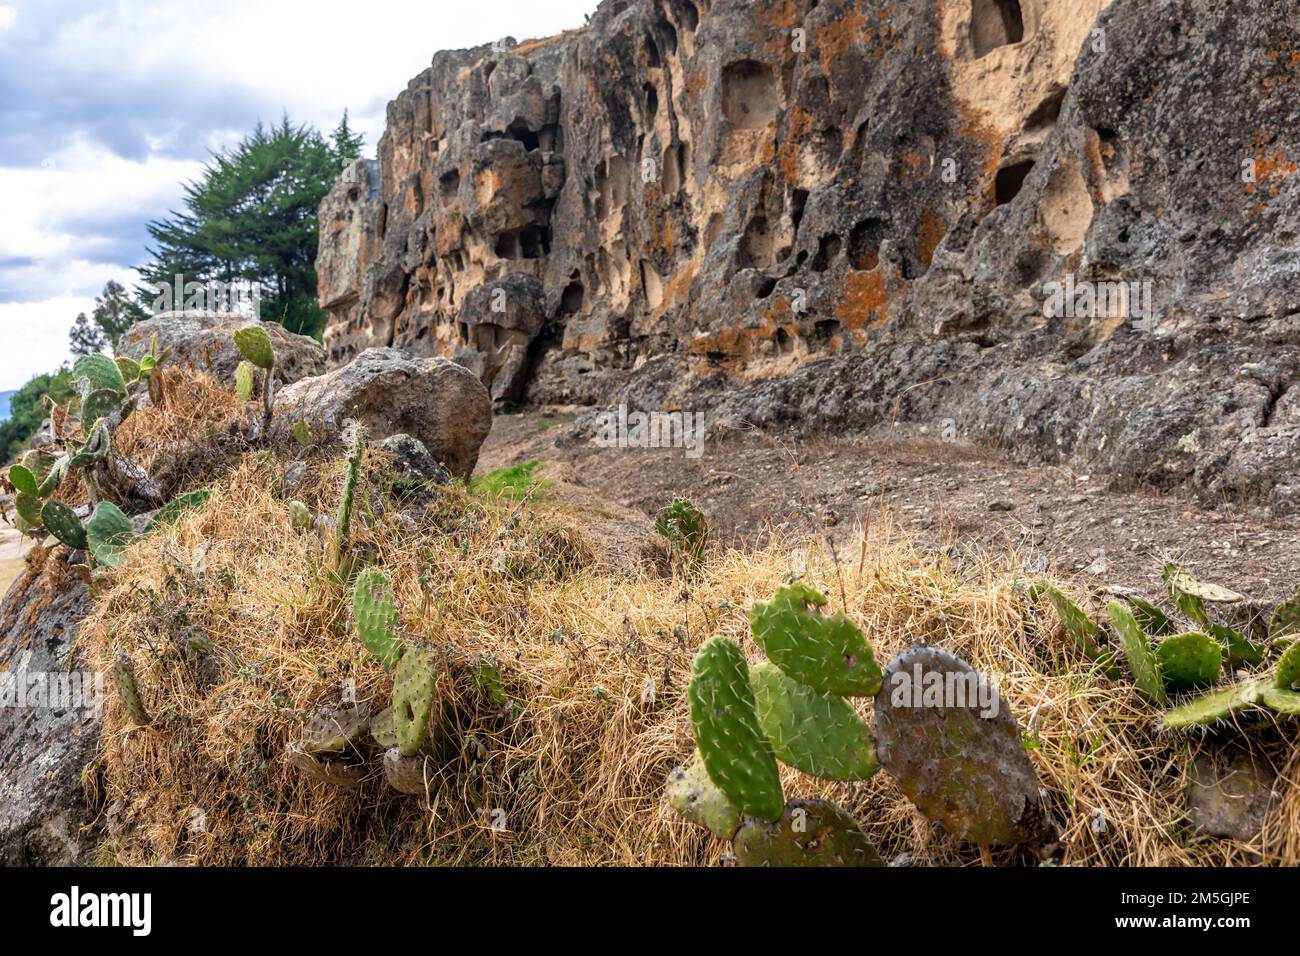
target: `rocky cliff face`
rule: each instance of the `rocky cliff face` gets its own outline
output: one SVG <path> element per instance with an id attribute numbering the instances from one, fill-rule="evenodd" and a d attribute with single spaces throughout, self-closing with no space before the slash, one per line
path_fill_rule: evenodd
<path id="1" fill-rule="evenodd" d="M 994 442 L 1017 456 L 1082 462 L 1128 480 L 1269 498 L 1278 508 L 1300 508 L 1300 255 L 1300 17 L 1290 0 L 1074 0 L 776 0 L 606 0 L 585 29 L 546 40 L 440 53 L 391 105 L 377 161 L 352 166 L 321 207 L 320 298 L 331 315 L 326 344 L 332 362 L 384 344 L 451 357 L 477 371 L 497 401 L 681 407 L 766 427 L 857 434 L 896 421 L 956 438 Z"/>

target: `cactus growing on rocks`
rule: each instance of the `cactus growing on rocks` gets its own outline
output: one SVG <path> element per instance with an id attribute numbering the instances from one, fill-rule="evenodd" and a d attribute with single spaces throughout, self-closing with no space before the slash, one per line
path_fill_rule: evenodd
<path id="1" fill-rule="evenodd" d="M 734 837 L 733 845 L 739 865 L 749 867 L 884 867 L 879 853 L 851 815 L 833 803 L 816 799 L 793 799 L 785 807 L 779 819 L 773 822 L 751 819 L 746 820 Z"/>
<path id="2" fill-rule="evenodd" d="M 874 696 L 880 688 L 881 672 L 872 649 L 859 629 L 841 613 L 826 617 L 817 610 L 828 602 L 825 596 L 807 585 L 794 584 L 781 589 L 770 602 L 757 604 L 751 609 L 749 617 L 755 640 L 774 664 L 790 677 L 822 693 L 844 696 Z"/>
<path id="3" fill-rule="evenodd" d="M 689 695 L 691 720 L 700 754 L 708 775 L 732 803 L 743 812 L 762 819 L 775 820 L 780 817 L 785 803 L 775 756 L 758 723 L 747 663 L 739 647 L 723 637 L 712 637 L 701 646 L 694 660 Z"/>
<path id="4" fill-rule="evenodd" d="M 130 518 L 111 502 L 100 502 L 84 526 L 89 549 L 96 562 L 108 568 L 119 568 L 125 563 L 124 550 L 135 536 L 134 527 Z"/>
<path id="5" fill-rule="evenodd" d="M 237 349 L 245 361 L 250 363 L 262 371 L 262 426 L 264 434 L 269 434 L 272 419 L 274 402 L 274 372 L 276 361 L 275 351 L 267 332 L 260 324 L 251 324 L 241 328 L 233 333 L 232 337 Z"/>
<path id="6" fill-rule="evenodd" d="M 329 565 L 331 572 L 339 582 L 345 582 L 350 575 L 351 563 L 350 553 L 356 492 L 365 453 L 366 433 L 363 424 L 357 423 L 342 496 L 335 524 L 334 540 L 331 548 Z"/>
<path id="7" fill-rule="evenodd" d="M 920 811 L 956 836 L 983 845 L 1016 845 L 1041 838 L 1049 829 L 1040 800 L 1038 780 L 1023 747 L 1019 727 L 1007 703 L 977 670 L 953 655 L 933 647 L 914 647 L 897 656 L 885 669 L 883 685 L 875 699 L 876 739 L 880 762 Z"/>
<path id="8" fill-rule="evenodd" d="M 56 501 L 48 501 L 41 508 L 41 522 L 51 535 L 61 543 L 75 550 L 86 550 L 88 543 L 86 531 L 76 513 L 64 503 Z"/>

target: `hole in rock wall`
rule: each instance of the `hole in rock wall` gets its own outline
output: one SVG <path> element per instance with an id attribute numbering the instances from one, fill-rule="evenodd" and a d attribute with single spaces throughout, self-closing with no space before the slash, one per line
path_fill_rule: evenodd
<path id="1" fill-rule="evenodd" d="M 775 338 L 778 351 L 782 354 L 789 354 L 793 351 L 794 345 L 791 336 L 784 328 L 777 328 Z"/>
<path id="2" fill-rule="evenodd" d="M 699 21 L 699 12 L 694 3 L 689 0 L 671 0 L 670 6 L 679 24 L 687 31 L 693 33 L 698 29 Z"/>
<path id="3" fill-rule="evenodd" d="M 769 277 L 764 277 L 760 282 L 756 290 L 756 297 L 761 300 L 769 298 L 775 289 L 777 284 L 777 280 Z"/>
<path id="4" fill-rule="evenodd" d="M 681 162 L 680 158 L 684 147 L 680 145 L 675 147 L 670 145 L 664 152 L 663 165 L 663 190 L 666 195 L 670 196 L 680 191 L 682 185 Z"/>
<path id="5" fill-rule="evenodd" d="M 530 225 L 520 230 L 501 233 L 497 238 L 495 251 L 498 258 L 513 260 L 538 259 L 549 252 L 549 238 L 545 229 L 535 225 Z"/>
<path id="6" fill-rule="evenodd" d="M 645 112 L 648 119 L 652 121 L 657 116 L 659 104 L 657 89 L 650 83 L 646 83 L 643 88 L 645 107 Z"/>
<path id="7" fill-rule="evenodd" d="M 972 0 L 971 27 L 971 37 L 975 58 L 980 58 L 1002 46 L 1019 43 L 1024 39 L 1024 20 L 1019 0 Z"/>
<path id="8" fill-rule="evenodd" d="M 564 290 L 561 297 L 560 312 L 562 316 L 572 316 L 580 314 L 584 305 L 585 291 L 581 281 L 571 281 Z"/>
<path id="9" fill-rule="evenodd" d="M 710 217 L 705 232 L 705 245 L 706 249 L 711 248 L 715 246 L 724 223 L 724 219 L 721 213 L 713 213 Z"/>
<path id="10" fill-rule="evenodd" d="M 455 200 L 458 193 L 460 181 L 460 176 L 458 171 L 453 170 L 441 177 L 439 183 L 441 199 L 445 202 L 450 202 Z"/>
<path id="11" fill-rule="evenodd" d="M 814 272 L 823 273 L 831 266 L 830 265 L 840 254 L 842 243 L 838 235 L 831 234 L 822 237 L 819 241 L 817 254 L 813 263 Z"/>
<path id="12" fill-rule="evenodd" d="M 882 221 L 875 218 L 870 218 L 857 223 L 851 231 L 848 248 L 849 259 L 854 269 L 866 271 L 877 267 L 879 259 L 879 248 L 884 229 Z"/>
<path id="13" fill-rule="evenodd" d="M 1064 87 L 1051 93 L 1039 104 L 1026 120 L 1025 127 L 1027 131 L 1032 131 L 1046 129 L 1054 126 L 1058 118 L 1067 92 Z"/>
<path id="14" fill-rule="evenodd" d="M 999 169 L 995 178 L 995 201 L 998 206 L 1004 205 L 1012 201 L 1019 193 L 1027 177 L 1034 167 L 1034 160 L 1025 160 Z"/>
<path id="15" fill-rule="evenodd" d="M 766 217 L 756 216 L 750 222 L 742 238 L 738 252 L 737 268 L 766 268 L 774 264 L 774 239 Z"/>
<path id="16" fill-rule="evenodd" d="M 722 78 L 723 112 L 726 117 L 734 127 L 742 129 L 761 129 L 766 127 L 775 119 L 778 109 L 778 101 L 774 75 L 770 67 L 754 60 L 743 60 L 731 64 L 724 68 Z"/>

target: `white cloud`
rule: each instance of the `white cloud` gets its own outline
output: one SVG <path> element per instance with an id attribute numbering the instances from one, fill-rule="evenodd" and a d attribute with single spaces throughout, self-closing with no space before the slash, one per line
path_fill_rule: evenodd
<path id="1" fill-rule="evenodd" d="M 0 391 L 15 390 L 34 375 L 55 370 L 69 358 L 68 332 L 78 312 L 89 312 L 93 307 L 93 297 L 56 297 L 37 302 L 17 303 L 0 303 Z"/>
<path id="2" fill-rule="evenodd" d="M 6 32 L 14 26 L 17 16 L 17 12 L 12 6 L 6 5 L 0 5 L 0 33 Z"/>

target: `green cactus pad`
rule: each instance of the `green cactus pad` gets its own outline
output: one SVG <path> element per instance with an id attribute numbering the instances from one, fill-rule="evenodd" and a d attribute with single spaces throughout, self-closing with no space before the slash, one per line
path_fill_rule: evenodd
<path id="1" fill-rule="evenodd" d="M 769 743 L 758 723 L 747 663 L 739 647 L 723 637 L 712 637 L 700 647 L 694 660 L 689 690 L 690 714 L 696 742 L 709 776 L 733 805 L 749 815 L 768 820 L 778 820 L 785 805 L 777 763 Z"/>
<path id="2" fill-rule="evenodd" d="M 117 364 L 111 358 L 99 353 L 94 353 L 79 358 L 73 366 L 73 379 L 86 383 L 85 388 L 87 394 L 102 389 L 106 389 L 125 397 L 126 384 Z"/>
<path id="3" fill-rule="evenodd" d="M 1155 655 L 1167 688 L 1176 691 L 1184 691 L 1211 686 L 1218 681 L 1222 671 L 1223 653 L 1218 643 L 1208 635 L 1199 631 L 1165 638 L 1156 648 Z"/>
<path id="4" fill-rule="evenodd" d="M 395 711 L 393 707 L 388 707 L 371 718 L 369 726 L 370 733 L 375 742 L 384 750 L 398 748 L 398 741 L 396 729 Z"/>
<path id="5" fill-rule="evenodd" d="M 141 372 L 140 364 L 128 357 L 124 356 L 117 356 L 114 361 L 125 384 L 129 385 L 139 380 Z"/>
<path id="6" fill-rule="evenodd" d="M 1149 702 L 1161 706 L 1167 705 L 1168 699 L 1159 659 L 1152 649 L 1148 637 L 1139 626 L 1127 606 L 1118 601 L 1111 601 L 1108 606 L 1108 614 L 1119 637 L 1120 643 L 1139 691 Z"/>
<path id="7" fill-rule="evenodd" d="M 114 658 L 110 674 L 113 685 L 124 708 L 134 724 L 140 726 L 150 725 L 151 721 L 139 694 L 133 662 L 125 652 L 118 652 Z"/>
<path id="8" fill-rule="evenodd" d="M 38 490 L 38 496 L 42 498 L 48 497 L 58 489 L 69 468 L 71 460 L 71 454 L 65 454 L 54 462 Z"/>
<path id="9" fill-rule="evenodd" d="M 678 767 L 670 774 L 667 786 L 667 798 L 670 806 L 689 822 L 707 828 L 719 839 L 730 840 L 735 834 L 741 823 L 741 814 L 709 777 L 698 751 L 687 767 Z"/>
<path id="10" fill-rule="evenodd" d="M 291 524 L 295 530 L 302 531 L 310 530 L 313 524 L 313 520 L 310 511 L 303 502 L 295 500 L 288 503 L 287 509 Z"/>
<path id="11" fill-rule="evenodd" d="M 1269 640 L 1275 640 L 1281 637 L 1295 634 L 1300 635 L 1300 600 L 1294 600 L 1278 605 L 1271 617 L 1268 632 Z"/>
<path id="12" fill-rule="evenodd" d="M 1032 586 L 1029 591 L 1030 598 L 1035 600 L 1044 595 L 1055 609 L 1068 635 L 1080 653 L 1089 660 L 1101 666 L 1104 673 L 1113 679 L 1122 675 L 1113 652 L 1101 648 L 1095 639 L 1099 628 L 1078 605 L 1071 600 L 1053 583 L 1045 581 Z"/>
<path id="13" fill-rule="evenodd" d="M 111 436 L 106 422 L 101 419 L 94 425 L 86 442 L 72 453 L 68 467 L 83 469 L 90 469 L 106 458 L 111 448 Z"/>
<path id="14" fill-rule="evenodd" d="M 827 780 L 845 781 L 869 779 L 879 768 L 873 737 L 868 726 L 844 698 L 821 694 L 789 678 L 772 664 L 765 662 L 750 668 L 750 674 L 759 725 L 769 740 L 777 759 L 801 771 Z"/>
<path id="15" fill-rule="evenodd" d="M 272 369 L 275 363 L 275 353 L 267 331 L 260 325 L 248 325 L 233 333 L 233 339 L 238 350 L 243 358 L 264 371 Z"/>
<path id="16" fill-rule="evenodd" d="M 1292 690 L 1277 688 L 1267 688 L 1262 695 L 1262 702 L 1274 712 L 1291 715 L 1300 715 L 1300 693 Z"/>
<path id="17" fill-rule="evenodd" d="M 1178 629 L 1175 623 L 1167 616 L 1163 610 L 1154 604 L 1136 595 L 1124 595 L 1124 599 L 1131 605 L 1133 616 L 1142 630 L 1153 636 L 1171 636 L 1177 634 Z"/>
<path id="18" fill-rule="evenodd" d="M 1275 679 L 1275 686 L 1280 689 L 1291 689 L 1300 686 L 1300 640 L 1296 640 L 1288 645 L 1278 662 Z"/>
<path id="19" fill-rule="evenodd" d="M 412 649 L 403 655 L 395 673 L 393 697 L 394 723 L 402 756 L 412 757 L 420 752 L 428 738 L 428 723 L 433 709 L 436 687 L 433 656 L 424 650 Z"/>
<path id="20" fill-rule="evenodd" d="M 387 667 L 396 664 L 404 652 L 396 630 L 397 614 L 391 584 L 386 574 L 378 568 L 366 568 L 357 576 L 353 604 L 354 618 L 359 636 L 369 652 Z"/>
<path id="21" fill-rule="evenodd" d="M 121 567 L 125 562 L 123 551 L 135 536 L 132 520 L 111 502 L 99 502 L 85 527 L 89 550 L 99 564 L 111 568 Z"/>
<path id="22" fill-rule="evenodd" d="M 8 482 L 20 493 L 36 496 L 39 494 L 40 483 L 36 476 L 23 464 L 15 464 L 8 470 Z"/>
<path id="23" fill-rule="evenodd" d="M 41 513 L 41 524 L 60 542 L 75 550 L 85 550 L 88 544 L 85 530 L 73 510 L 63 503 L 55 501 L 48 501 L 43 505 Z"/>
<path id="24" fill-rule="evenodd" d="M 475 663 L 473 671 L 474 680 L 476 685 L 492 705 L 500 707 L 506 705 L 508 700 L 501 674 L 499 663 L 495 659 L 488 657 L 482 657 Z"/>
<path id="25" fill-rule="evenodd" d="M 308 754 L 336 753 L 354 746 L 370 730 L 369 707 L 362 705 L 340 707 L 324 707 L 317 710 L 304 726 L 301 747 Z"/>
<path id="26" fill-rule="evenodd" d="M 122 403 L 122 396 L 118 393 L 108 389 L 99 389 L 92 392 L 83 399 L 81 413 L 81 420 L 84 426 L 90 426 L 108 417 L 118 411 Z"/>
<path id="27" fill-rule="evenodd" d="M 770 660 L 790 677 L 822 693 L 844 696 L 872 696 L 880 689 L 881 671 L 871 647 L 859 629 L 841 613 L 826 617 L 816 610 L 827 603 L 827 597 L 807 585 L 795 584 L 779 589 L 771 602 L 755 604 L 749 615 L 753 636 Z"/>
<path id="28" fill-rule="evenodd" d="M 1020 730 L 1010 706 L 990 682 L 966 662 L 938 648 L 914 647 L 897 656 L 885 670 L 883 684 L 875 699 L 877 749 L 881 763 L 920 812 L 960 838 L 984 845 L 1016 845 L 1043 837 L 1049 829 L 1041 803 L 1037 778 L 1023 747 Z"/>
<path id="29" fill-rule="evenodd" d="M 236 394 L 240 401 L 246 402 L 253 397 L 255 386 L 254 380 L 255 368 L 252 363 L 245 360 L 240 362 L 236 369 L 235 378 Z"/>
<path id="30" fill-rule="evenodd" d="M 667 507 L 659 511 L 656 517 L 656 529 L 659 534 L 695 560 L 701 559 L 709 537 L 709 532 L 705 518 L 692 502 L 686 499 L 674 499 Z"/>
<path id="31" fill-rule="evenodd" d="M 43 503 L 39 498 L 20 492 L 14 499 L 16 513 L 32 528 L 43 528 Z"/>
<path id="32" fill-rule="evenodd" d="M 364 766 L 339 760 L 327 759 L 307 752 L 297 742 L 287 742 L 285 746 L 285 758 L 287 762 L 301 772 L 307 779 L 330 786 L 344 788 L 353 788 L 359 786 L 367 776 Z"/>
<path id="33" fill-rule="evenodd" d="M 1262 663 L 1265 657 L 1265 649 L 1231 627 L 1219 624 L 1208 624 L 1206 630 L 1221 646 L 1226 653 L 1229 666 L 1235 668 L 1243 666 L 1255 667 Z"/>
<path id="34" fill-rule="evenodd" d="M 1267 686 L 1267 682 L 1259 680 L 1251 680 L 1217 690 L 1194 698 L 1167 711 L 1162 718 L 1162 725 L 1168 729 L 1183 729 L 1187 727 L 1209 725 L 1227 719 L 1236 713 L 1259 703 Z"/>
<path id="35" fill-rule="evenodd" d="M 738 864 L 745 867 L 882 867 L 884 863 L 876 849 L 851 815 L 833 803 L 814 799 L 794 799 L 789 802 L 778 821 L 771 823 L 749 819 L 740 829 L 732 843 Z"/>
<path id="36" fill-rule="evenodd" d="M 294 422 L 291 429 L 292 435 L 296 443 L 303 447 L 310 447 L 313 441 L 313 433 L 310 424 L 304 420 L 299 420 Z"/>

